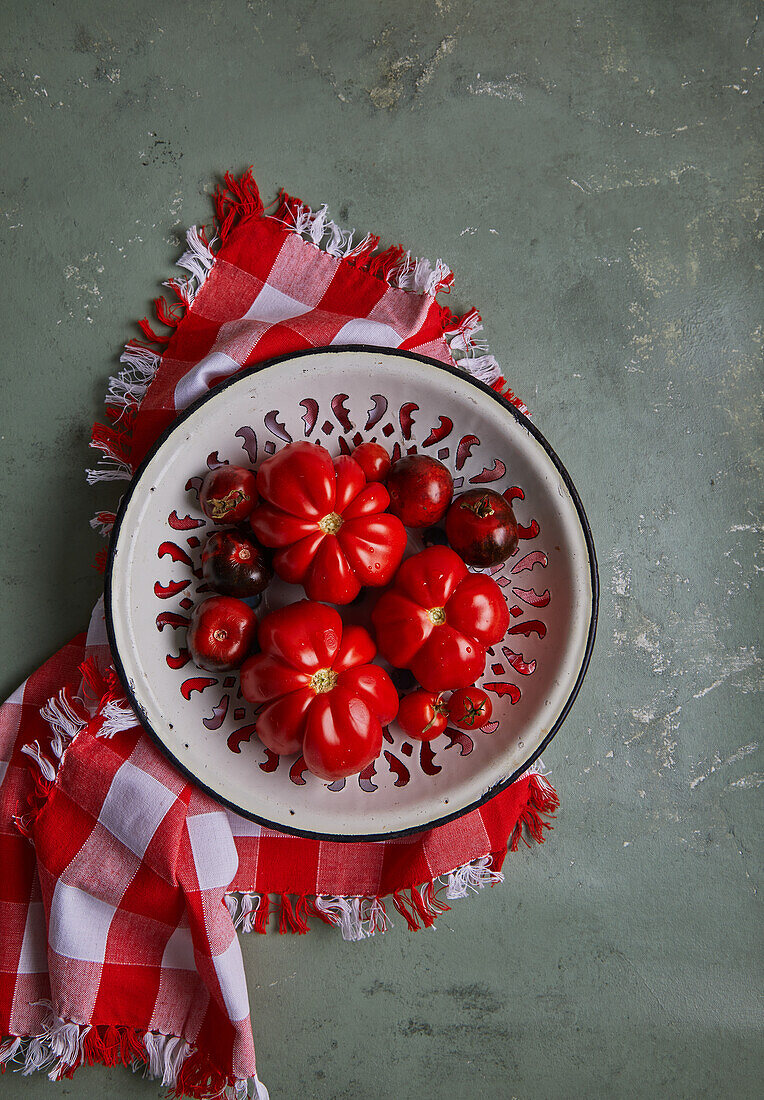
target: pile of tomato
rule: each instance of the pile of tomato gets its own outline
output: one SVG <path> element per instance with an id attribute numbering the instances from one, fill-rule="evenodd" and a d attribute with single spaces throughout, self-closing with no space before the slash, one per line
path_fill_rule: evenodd
<path id="1" fill-rule="evenodd" d="M 326 781 L 362 772 L 382 751 L 383 727 L 395 719 L 410 738 L 428 742 L 443 733 L 450 722 L 464 729 L 484 726 L 491 716 L 491 699 L 474 685 L 484 671 L 487 649 L 504 638 L 510 615 L 500 588 L 488 575 L 471 571 L 504 562 L 517 548 L 518 529 L 511 505 L 493 490 L 472 489 L 454 498 L 452 476 L 444 464 L 426 455 L 408 455 L 394 462 L 380 443 L 363 443 L 351 454 L 333 458 L 323 446 L 295 441 L 261 463 L 257 471 L 226 465 L 209 472 L 202 485 L 199 500 L 205 515 L 220 527 L 208 536 L 202 552 L 203 577 L 214 593 L 193 608 L 188 633 L 188 649 L 198 667 L 215 673 L 240 669 L 241 693 L 257 709 L 256 731 L 262 743 L 275 754 L 302 753 L 308 768 Z M 303 588 L 307 597 L 259 618 L 254 608 L 274 575 Z M 378 593 L 367 628 L 344 623 L 337 607 L 353 603 L 367 588 Z M 379 656 L 396 669 L 406 669 L 420 685 L 400 698 L 389 673 L 373 660 Z M 404 560 L 408 527 L 424 531 L 426 548 Z"/>

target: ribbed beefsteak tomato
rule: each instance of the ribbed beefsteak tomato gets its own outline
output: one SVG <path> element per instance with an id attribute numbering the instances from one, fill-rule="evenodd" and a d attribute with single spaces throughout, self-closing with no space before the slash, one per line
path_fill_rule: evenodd
<path id="1" fill-rule="evenodd" d="M 398 709 L 398 695 L 386 671 L 371 662 L 377 650 L 368 632 L 359 626 L 344 626 L 337 610 L 311 601 L 300 601 L 271 613 L 261 621 L 257 635 L 261 651 L 246 661 L 241 670 L 241 690 L 251 704 L 265 706 L 256 719 L 256 732 L 265 746 L 276 754 L 291 754 L 302 751 L 307 767 L 322 779 L 333 780 L 360 772 L 380 754 L 383 742 L 382 727 L 394 719 Z"/>
<path id="2" fill-rule="evenodd" d="M 380 654 L 395 667 L 408 668 L 427 691 L 437 692 L 473 685 L 484 671 L 486 656 L 485 648 L 501 641 L 509 625 L 509 612 L 500 588 L 490 577 L 470 572 L 456 553 L 448 547 L 433 546 L 406 560 L 398 572 L 393 587 L 381 596 L 371 616 Z"/>
<path id="3" fill-rule="evenodd" d="M 383 586 L 389 583 L 402 559 L 407 537 L 400 519 L 385 512 L 391 498 L 383 485 L 368 482 L 359 464 L 345 455 L 333 460 L 326 449 L 303 441 L 289 444 L 261 464 L 256 478 L 261 500 L 249 519 L 259 542 L 275 550 L 273 568 L 286 582 L 303 584 L 308 598 L 338 604 L 350 603 L 364 586 Z"/>

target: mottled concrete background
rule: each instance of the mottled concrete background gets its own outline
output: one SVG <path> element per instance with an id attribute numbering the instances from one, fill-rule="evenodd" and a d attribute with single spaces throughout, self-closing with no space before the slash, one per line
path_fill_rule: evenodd
<path id="1" fill-rule="evenodd" d="M 215 174 L 254 163 L 265 197 L 282 185 L 347 222 L 451 263 L 457 275 L 453 307 L 480 306 L 492 349 L 571 471 L 588 509 L 600 555 L 603 594 L 598 645 L 579 701 L 546 758 L 563 803 L 547 847 L 510 857 L 506 884 L 444 915 L 435 931 L 411 935 L 398 923 L 387 937 L 351 946 L 323 927 L 305 938 L 250 937 L 244 945 L 260 1069 L 274 1100 L 483 1097 L 529 1100 L 680 1097 L 751 1098 L 762 1095 L 759 900 L 762 775 L 757 575 L 762 307 L 757 224 L 761 206 L 762 5 L 754 0 L 473 0 L 92 2 L 3 3 L 0 53 L 3 347 L 1 428 L 4 601 L 0 634 L 3 694 L 84 623 L 100 584 L 89 564 L 98 544 L 86 521 L 113 493 L 85 488 L 86 440 L 118 352 L 173 263 L 184 227 L 207 218 Z M 156 1098 L 163 1090 L 125 1072 L 94 1069 L 55 1089 L 43 1078 L 3 1077 L 2 1095 Z"/>

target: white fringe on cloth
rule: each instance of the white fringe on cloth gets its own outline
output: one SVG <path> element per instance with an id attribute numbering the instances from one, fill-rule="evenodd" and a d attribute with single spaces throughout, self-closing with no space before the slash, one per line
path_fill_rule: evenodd
<path id="1" fill-rule="evenodd" d="M 258 893 L 242 892 L 238 897 L 234 894 L 223 895 L 225 903 L 233 922 L 234 927 L 244 933 L 254 932 L 254 921 L 261 902 L 261 897 Z"/>
<path id="2" fill-rule="evenodd" d="M 287 219 L 281 221 L 301 237 L 335 258 L 350 258 L 366 250 L 373 238 L 369 233 L 359 243 L 353 244 L 355 230 L 344 230 L 330 218 L 326 204 L 314 211 L 304 204 L 300 204 L 293 210 L 289 209 Z M 386 282 L 396 288 L 434 296 L 449 283 L 453 272 L 441 258 L 434 263 L 425 258 L 413 258 L 409 251 L 385 275 Z"/>
<path id="3" fill-rule="evenodd" d="M 14 1037 L 0 1045 L 0 1066 L 11 1068 L 25 1076 L 37 1071 L 46 1070 L 51 1081 L 58 1081 L 69 1070 L 81 1066 L 85 1060 L 84 1041 L 93 1026 L 69 1022 L 57 1015 L 51 1002 L 43 1000 L 35 1003 L 49 1009 L 39 1035 L 26 1038 Z M 171 1088 L 175 1086 L 183 1064 L 194 1048 L 181 1037 L 148 1031 L 141 1037 L 148 1056 L 144 1075 L 161 1081 L 162 1086 Z M 251 1096 L 253 1100 L 269 1100 L 268 1091 L 257 1076 L 241 1080 L 225 1089 L 221 1096 L 234 1100 L 242 1100 Z M 136 1055 L 130 1067 L 135 1070 L 144 1064 Z"/>
<path id="4" fill-rule="evenodd" d="M 139 720 L 126 700 L 114 700 L 108 702 L 100 712 L 105 721 L 101 727 L 96 733 L 96 737 L 109 739 L 119 732 L 134 728 L 140 724 Z"/>

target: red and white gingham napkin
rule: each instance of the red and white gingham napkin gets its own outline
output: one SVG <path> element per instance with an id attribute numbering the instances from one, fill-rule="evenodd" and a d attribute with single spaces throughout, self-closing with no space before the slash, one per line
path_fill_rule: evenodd
<path id="1" fill-rule="evenodd" d="M 141 1067 L 183 1096 L 268 1096 L 257 1077 L 246 983 L 235 929 L 264 931 L 274 909 L 280 931 L 306 932 L 311 916 L 338 927 L 346 939 L 360 939 L 384 928 L 394 907 L 412 928 L 431 925 L 449 901 L 499 880 L 508 845 L 516 849 L 525 828 L 538 842 L 558 799 L 538 768 L 477 810 L 428 832 L 388 842 L 345 844 L 298 838 L 267 830 L 222 808 L 178 774 L 139 727 L 113 672 L 100 602 L 86 634 L 78 636 L 31 676 L 0 709 L 0 1033 L 0 1065 L 25 1073 L 45 1068 L 53 1079 L 71 1076 L 84 1061 Z M 475 309 L 458 319 L 434 300 L 453 280 L 447 265 L 414 259 L 398 247 L 378 252 L 378 238 L 369 235 L 357 242 L 326 215 L 283 195 L 276 212 L 266 217 L 250 171 L 216 194 L 217 238 L 192 229 L 180 264 L 191 277 L 168 282 L 178 301 L 157 300 L 157 317 L 172 331 L 164 338 L 142 321 L 148 342 L 130 341 L 107 394 L 108 425 L 96 425 L 92 442 L 105 456 L 88 480 L 129 480 L 148 448 L 175 415 L 209 387 L 248 365 L 303 348 L 355 343 L 411 349 L 470 370 L 526 411 L 508 388 L 495 360 L 475 338 L 481 318 Z M 107 533 L 114 516 L 102 512 L 93 523 Z"/>

